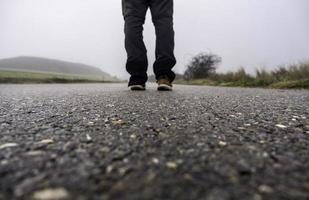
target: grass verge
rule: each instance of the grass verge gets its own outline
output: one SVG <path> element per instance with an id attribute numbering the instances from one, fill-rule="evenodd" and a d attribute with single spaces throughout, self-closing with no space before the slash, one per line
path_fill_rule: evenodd
<path id="1" fill-rule="evenodd" d="M 108 81 L 103 79 L 103 78 L 92 76 L 67 75 L 49 73 L 33 72 L 10 71 L 0 71 L 0 83 L 100 83 L 113 82 L 117 82 L 115 81 Z"/>
<path id="2" fill-rule="evenodd" d="M 188 80 L 180 79 L 175 81 L 176 84 L 204 85 L 216 86 L 237 87 L 262 87 L 282 89 L 296 89 L 298 88 L 309 89 L 309 62 L 304 62 L 302 63 L 294 64 L 287 66 L 280 66 L 276 69 L 271 71 L 261 70 L 256 70 L 256 75 L 254 76 L 249 74 L 242 68 L 235 72 L 219 73 L 214 73 L 205 79 L 196 79 Z"/>

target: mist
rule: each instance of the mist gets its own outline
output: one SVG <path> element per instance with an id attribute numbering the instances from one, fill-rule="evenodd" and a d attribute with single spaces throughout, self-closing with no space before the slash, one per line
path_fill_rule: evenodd
<path id="1" fill-rule="evenodd" d="M 212 52 L 222 57 L 223 61 L 218 70 L 222 72 L 236 69 L 242 65 L 248 72 L 254 72 L 255 68 L 273 69 L 277 65 L 301 61 L 309 59 L 309 12 L 309 2 L 305 0 L 279 0 L 275 1 L 263 0 L 219 0 L 174 0 L 175 6 L 174 26 L 176 34 L 176 44 L 175 53 L 178 62 L 174 69 L 177 73 L 182 73 L 191 57 L 200 52 Z M 25 55 L 52 58 L 82 63 L 99 67 L 104 71 L 122 78 L 128 78 L 125 68 L 126 55 L 124 47 L 123 19 L 121 9 L 121 1 L 76 0 L 0 0 L 0 59 L 5 58 Z M 150 14 L 148 12 L 144 34 L 145 42 L 148 49 L 149 63 L 149 73 L 152 73 L 152 64 L 154 60 L 155 36 Z"/>

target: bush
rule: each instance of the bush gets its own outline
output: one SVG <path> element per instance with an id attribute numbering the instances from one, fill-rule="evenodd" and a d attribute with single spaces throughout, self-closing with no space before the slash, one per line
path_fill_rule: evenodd
<path id="1" fill-rule="evenodd" d="M 221 62 L 222 61 L 221 57 L 218 56 L 214 54 L 208 53 L 201 53 L 196 56 L 192 58 L 191 62 L 188 64 L 187 69 L 184 74 L 184 78 L 187 80 L 194 79 L 208 78 L 211 74 L 215 73 L 217 67 Z"/>

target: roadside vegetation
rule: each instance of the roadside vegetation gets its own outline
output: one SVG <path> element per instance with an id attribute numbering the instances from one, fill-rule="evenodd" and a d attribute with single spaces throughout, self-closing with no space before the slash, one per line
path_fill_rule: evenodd
<path id="1" fill-rule="evenodd" d="M 113 82 L 111 81 L 107 81 L 105 80 L 99 76 L 94 76 L 72 75 L 68 74 L 66 75 L 55 73 L 50 73 L 32 72 L 10 71 L 0 70 L 0 83 L 98 83 Z"/>
<path id="2" fill-rule="evenodd" d="M 204 85 L 221 86 L 226 86 L 253 87 L 257 87 L 282 88 L 288 89 L 297 88 L 302 88 L 309 89 L 309 62 L 302 62 L 294 64 L 279 66 L 274 70 L 269 71 L 264 69 L 256 69 L 255 75 L 249 74 L 242 68 L 234 72 L 221 73 L 217 73 L 216 70 L 222 59 L 218 56 L 213 54 L 206 54 L 202 53 L 194 57 L 187 67 L 187 69 L 184 74 L 181 78 L 176 80 L 175 83 L 182 84 Z"/>

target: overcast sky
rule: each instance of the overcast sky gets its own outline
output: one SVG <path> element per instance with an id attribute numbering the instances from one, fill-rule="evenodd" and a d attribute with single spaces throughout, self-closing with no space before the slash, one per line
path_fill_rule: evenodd
<path id="1" fill-rule="evenodd" d="M 214 52 L 224 59 L 219 71 L 234 70 L 240 66 L 244 66 L 248 71 L 253 72 L 255 67 L 262 67 L 270 69 L 277 65 L 309 59 L 309 0 L 174 0 L 175 6 L 175 14 L 174 18 L 176 37 L 176 46 L 175 53 L 178 61 L 175 72 L 183 72 L 187 63 L 192 56 L 200 52 Z M 123 43 L 124 39 L 123 28 L 123 21 L 121 9 L 121 0 L 0 0 L 0 58 L 4 58 L 25 55 L 53 58 L 94 65 L 111 74 L 126 78 L 125 64 L 126 56 Z M 154 61 L 155 38 L 150 16 L 148 12 L 148 18 L 146 22 L 144 35 L 149 57 L 150 63 Z M 153 73 L 151 64 L 148 72 Z"/>

